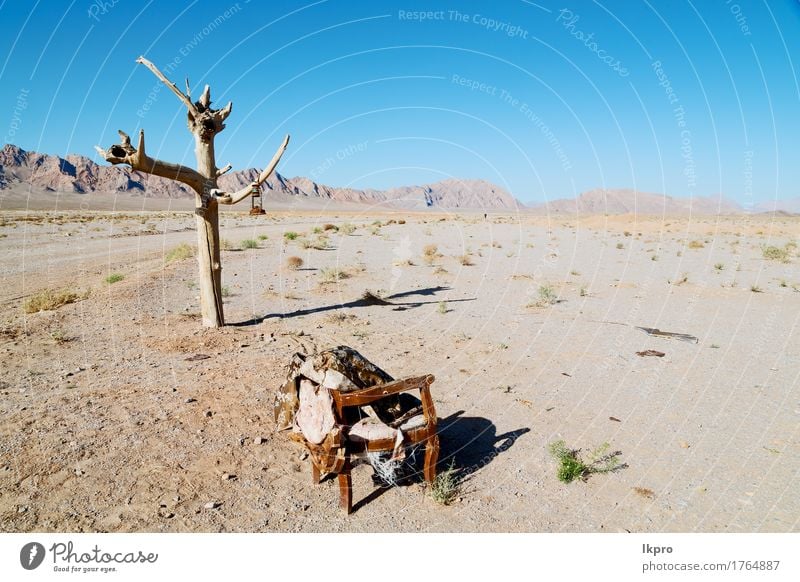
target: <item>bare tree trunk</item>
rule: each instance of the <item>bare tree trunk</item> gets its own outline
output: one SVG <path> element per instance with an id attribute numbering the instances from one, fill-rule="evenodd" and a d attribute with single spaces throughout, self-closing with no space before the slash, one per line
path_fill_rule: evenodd
<path id="1" fill-rule="evenodd" d="M 211 190 L 217 188 L 217 173 L 213 141 L 204 142 L 200 134 L 195 132 L 197 168 L 198 172 L 206 178 L 205 191 L 196 197 L 196 217 L 198 244 L 199 283 L 202 321 L 204 327 L 221 327 L 225 325 L 222 292 L 222 276 L 219 227 L 219 207 L 216 200 L 209 196 Z"/>
<path id="2" fill-rule="evenodd" d="M 289 141 L 288 134 L 270 163 L 254 183 L 234 193 L 221 192 L 217 187 L 217 177 L 230 169 L 230 164 L 220 171 L 216 165 L 214 149 L 214 137 L 225 128 L 224 122 L 233 109 L 231 103 L 218 110 L 211 108 L 210 88 L 206 86 L 198 101 L 192 102 L 189 93 L 189 83 L 187 78 L 185 94 L 163 75 L 154 64 L 143 57 L 138 57 L 137 62 L 146 66 L 186 105 L 188 114 L 188 126 L 195 139 L 196 148 L 197 170 L 151 158 L 145 152 L 144 130 L 140 131 L 137 148 L 133 147 L 127 134 L 119 130 L 122 142 L 107 149 L 95 148 L 109 163 L 130 165 L 133 169 L 180 181 L 190 186 L 196 193 L 196 206 L 195 210 L 198 239 L 199 281 L 202 322 L 205 327 L 221 327 L 225 325 L 222 297 L 222 290 L 219 224 L 219 204 L 234 204 L 255 193 L 276 167 Z"/>

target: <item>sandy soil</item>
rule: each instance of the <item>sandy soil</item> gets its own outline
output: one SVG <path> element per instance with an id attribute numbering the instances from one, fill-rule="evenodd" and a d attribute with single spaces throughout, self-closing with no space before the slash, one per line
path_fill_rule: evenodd
<path id="1" fill-rule="evenodd" d="M 394 214 L 281 210 L 262 217 L 225 214 L 222 235 L 234 244 L 263 235 L 258 249 L 225 251 L 223 261 L 228 328 L 202 331 L 198 320 L 194 259 L 165 263 L 164 255 L 181 242 L 194 243 L 193 217 L 187 212 L 2 212 L 0 420 L 0 531 L 624 531 L 783 532 L 800 530 L 800 351 L 798 250 L 790 245 L 788 263 L 763 258 L 763 245 L 784 246 L 800 237 L 800 219 L 587 217 L 582 220 L 508 215 Z M 310 465 L 299 446 L 273 430 L 271 401 L 293 351 L 349 344 L 396 377 L 432 372 L 443 443 L 440 470 L 452 464 L 464 481 L 456 503 L 446 507 L 435 504 L 422 482 L 384 490 L 374 487 L 369 465 L 354 469 L 355 513 L 346 518 L 339 510 L 335 480 L 311 485 Z M 561 484 L 547 446 L 558 439 L 585 452 L 607 441 L 625 465 L 620 471 Z M 52 311 L 24 314 L 22 301 L 44 288 L 90 291 L 88 298 Z M 303 249 L 302 239 L 316 240 L 312 230 L 327 223 L 356 225 L 352 234 L 331 233 L 326 250 Z M 649 336 L 635 325 L 695 335 L 697 344 Z M 357 301 L 366 289 L 382 293 L 394 306 L 364 306 Z M 289 255 L 303 258 L 304 268 L 292 271 L 283 265 Z M 439 254 L 430 265 L 422 258 L 425 245 L 436 245 Z M 540 288 L 549 288 L 556 303 L 541 304 Z M 664 351 L 665 357 L 638 357 L 637 350 Z M 348 276 L 327 284 L 333 268 Z M 125 277 L 112 285 L 103 280 L 112 272 Z M 286 230 L 306 235 L 286 242 Z"/>

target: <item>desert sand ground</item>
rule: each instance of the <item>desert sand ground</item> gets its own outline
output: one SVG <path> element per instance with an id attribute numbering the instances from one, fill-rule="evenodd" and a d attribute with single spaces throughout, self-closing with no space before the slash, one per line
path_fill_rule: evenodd
<path id="1" fill-rule="evenodd" d="M 221 233 L 236 248 L 245 239 L 258 240 L 259 248 L 222 253 L 228 328 L 204 331 L 199 324 L 194 258 L 164 262 L 171 248 L 196 241 L 190 212 L 1 212 L 0 245 L 2 249 L 0 411 L 0 531 L 292 531 L 783 532 L 800 530 L 800 309 L 797 242 L 800 219 L 788 217 L 536 217 L 520 214 L 387 213 L 379 210 L 278 210 L 261 217 L 225 213 Z M 443 443 L 440 470 L 452 464 L 463 482 L 453 505 L 437 505 L 422 482 L 381 490 L 374 486 L 369 465 L 354 469 L 354 514 L 340 512 L 335 479 L 314 486 L 301 447 L 273 429 L 272 399 L 292 352 L 350 344 L 396 377 L 431 372 Z M 623 469 L 564 485 L 547 445 L 559 439 L 585 452 L 605 442 L 622 455 Z M 25 314 L 22 302 L 43 288 L 89 291 L 87 298 L 51 311 Z M 302 248 L 326 222 L 338 225 L 324 249 Z M 694 335 L 698 343 L 648 336 L 635 325 Z M 369 289 L 395 305 L 363 305 L 357 301 Z M 764 258 L 763 246 L 786 248 L 789 262 Z M 284 266 L 291 255 L 304 259 L 299 271 Z M 638 357 L 637 350 L 664 351 L 665 357 Z M 437 246 L 431 265 L 423 257 L 426 245 Z M 112 285 L 104 281 L 111 272 L 125 277 Z M 288 230 L 302 234 L 292 242 L 283 237 Z M 211 357 L 187 362 L 196 353 Z"/>

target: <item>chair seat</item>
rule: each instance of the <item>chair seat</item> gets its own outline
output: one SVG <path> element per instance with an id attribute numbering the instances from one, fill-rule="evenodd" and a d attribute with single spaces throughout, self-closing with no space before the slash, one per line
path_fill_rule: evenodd
<path id="1" fill-rule="evenodd" d="M 397 429 L 391 427 L 377 419 L 372 417 L 366 417 L 351 426 L 348 438 L 354 442 L 363 442 L 387 439 L 395 440 L 397 436 Z M 425 416 L 421 413 L 406 420 L 399 428 L 402 433 L 425 425 L 426 421 Z"/>

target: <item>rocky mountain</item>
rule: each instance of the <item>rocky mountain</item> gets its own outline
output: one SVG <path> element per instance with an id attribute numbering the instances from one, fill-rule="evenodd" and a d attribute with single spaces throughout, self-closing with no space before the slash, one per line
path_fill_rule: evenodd
<path id="1" fill-rule="evenodd" d="M 92 192 L 122 193 L 157 198 L 181 198 L 193 196 L 193 192 L 181 183 L 135 171 L 122 166 L 99 165 L 87 157 L 76 155 L 61 157 L 27 151 L 8 143 L 0 151 L 0 190 L 16 183 L 27 184 L 46 191 L 84 194 Z M 264 198 L 286 202 L 299 197 L 324 201 L 376 204 L 413 209 L 432 208 L 513 209 L 522 208 L 521 204 L 502 188 L 481 180 L 459 180 L 451 179 L 427 185 L 396 188 L 384 191 L 328 187 L 303 177 L 288 179 L 275 172 L 265 184 Z M 219 179 L 220 188 L 230 191 L 234 191 L 254 181 L 260 172 L 251 168 L 226 174 Z"/>
<path id="2" fill-rule="evenodd" d="M 554 200 L 531 208 L 532 212 L 569 215 L 584 214 L 607 214 L 612 215 L 633 213 L 647 215 L 697 214 L 701 215 L 734 214 L 743 212 L 743 208 L 735 202 L 725 199 L 722 195 L 705 197 L 677 198 L 660 194 L 647 193 L 629 189 L 597 189 L 581 193 L 577 198 Z"/>
<path id="3" fill-rule="evenodd" d="M 767 202 L 758 203 L 753 208 L 753 212 L 773 212 L 793 214 L 800 214 L 800 197 L 783 200 L 774 200 Z"/>

